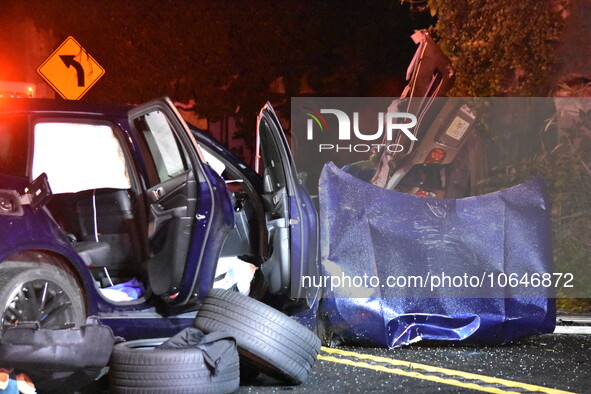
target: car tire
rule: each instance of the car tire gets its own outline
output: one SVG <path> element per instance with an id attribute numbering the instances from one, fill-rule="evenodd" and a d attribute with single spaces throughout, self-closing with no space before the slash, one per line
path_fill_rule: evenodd
<path id="1" fill-rule="evenodd" d="M 154 349 L 169 338 L 158 338 L 129 341 L 118 344 L 113 349 L 109 373 L 110 386 L 113 393 L 229 393 L 238 389 L 240 377 L 238 357 L 234 352 L 236 360 L 227 367 L 213 375 L 205 363 L 203 351 L 197 348 L 175 349 Z"/>
<path id="2" fill-rule="evenodd" d="M 219 289 L 211 289 L 198 311 L 194 326 L 204 332 L 223 331 L 235 336 L 242 362 L 247 362 L 256 367 L 262 372 L 292 384 L 300 384 L 307 378 L 320 350 L 320 341 L 314 333 L 293 319 L 265 304 L 236 292 Z"/>
<path id="3" fill-rule="evenodd" d="M 36 322 L 43 329 L 59 329 L 79 327 L 84 324 L 86 317 L 85 307 L 82 296 L 83 291 L 72 275 L 60 268 L 47 264 L 32 264 L 22 263 L 24 267 L 0 268 L 0 320 L 2 331 L 8 326 L 20 322 Z"/>

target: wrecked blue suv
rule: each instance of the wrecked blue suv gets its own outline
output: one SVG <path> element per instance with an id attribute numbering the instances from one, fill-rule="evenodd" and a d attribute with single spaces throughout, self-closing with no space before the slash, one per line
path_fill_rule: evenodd
<path id="1" fill-rule="evenodd" d="M 226 272 L 215 272 L 221 260 L 249 264 L 253 277 L 246 280 L 251 297 L 270 300 L 274 307 L 293 314 L 304 311 L 314 304 L 317 294 L 311 289 L 302 289 L 301 276 L 318 274 L 318 225 L 314 205 L 298 181 L 289 148 L 273 109 L 268 105 L 261 110 L 258 121 L 257 145 L 262 163 L 261 176 L 250 169 L 217 142 L 185 123 L 169 99 L 159 99 L 137 107 L 108 106 L 74 102 L 8 99 L 0 101 L 0 310 L 3 328 L 24 321 L 33 321 L 45 328 L 63 328 L 80 326 L 88 315 L 96 315 L 116 333 L 129 339 L 170 335 L 191 324 L 200 301 Z"/>

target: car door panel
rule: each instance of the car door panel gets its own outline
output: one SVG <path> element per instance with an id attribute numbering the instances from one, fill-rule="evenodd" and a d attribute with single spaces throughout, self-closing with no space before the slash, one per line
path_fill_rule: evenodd
<path id="1" fill-rule="evenodd" d="M 152 239 L 158 232 L 161 227 L 168 221 L 178 217 L 189 217 L 189 208 L 196 204 L 195 198 L 191 196 L 196 194 L 196 188 L 194 178 L 190 170 L 182 175 L 174 178 L 148 189 L 148 195 L 150 199 L 150 222 L 148 232 L 149 239 Z"/>
<path id="2" fill-rule="evenodd" d="M 306 191 L 297 179 L 297 174 L 289 146 L 279 122 L 271 106 L 268 104 L 260 111 L 257 130 L 257 154 L 262 159 L 264 188 L 263 200 L 267 211 L 267 225 L 271 250 L 270 256 L 261 268 L 267 280 L 271 293 L 283 294 L 291 298 L 293 306 L 310 306 L 318 294 L 317 289 L 302 287 L 304 276 L 314 277 L 319 274 L 318 263 L 318 230 L 317 213 Z"/>
<path id="3" fill-rule="evenodd" d="M 180 288 L 191 239 L 191 233 L 193 222 L 191 212 L 195 203 L 193 196 L 195 187 L 191 171 L 169 180 L 149 190 L 148 194 L 157 200 L 150 204 L 148 235 L 152 254 L 147 263 L 149 275 L 153 292 L 158 295 L 169 295 L 176 294 Z"/>
<path id="4" fill-rule="evenodd" d="M 168 99 L 152 101 L 130 112 L 130 121 L 143 137 L 151 157 L 146 162 L 148 187 L 146 191 L 148 205 L 147 210 L 149 218 L 148 235 L 150 246 L 150 257 L 147 262 L 149 280 L 153 292 L 170 304 L 185 304 L 200 293 L 199 276 L 206 282 L 206 278 L 215 268 L 223 240 L 233 223 L 233 213 L 231 209 L 222 209 L 227 205 L 231 205 L 225 186 L 203 163 L 198 147 L 182 118 Z"/>

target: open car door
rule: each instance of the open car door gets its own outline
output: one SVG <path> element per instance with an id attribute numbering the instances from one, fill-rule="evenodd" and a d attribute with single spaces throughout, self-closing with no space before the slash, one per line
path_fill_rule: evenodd
<path id="1" fill-rule="evenodd" d="M 267 281 L 271 293 L 284 295 L 291 299 L 292 307 L 311 307 L 318 294 L 318 289 L 313 287 L 310 283 L 318 283 L 313 279 L 319 274 L 318 223 L 317 213 L 308 194 L 298 180 L 294 161 L 287 141 L 278 119 L 271 105 L 267 103 L 260 112 L 257 121 L 256 159 L 255 168 L 263 177 L 264 185 L 263 198 L 266 210 L 266 218 L 269 237 L 270 254 L 268 259 L 261 267 Z"/>
<path id="2" fill-rule="evenodd" d="M 148 227 L 147 232 L 150 254 L 147 264 L 151 290 L 169 304 L 185 304 L 199 295 L 203 296 L 211 287 L 220 250 L 234 219 L 230 198 L 223 181 L 204 161 L 198 146 L 185 123 L 170 100 L 166 98 L 152 101 L 134 109 L 129 112 L 130 123 L 144 143 L 141 149 L 147 176 L 145 188 L 145 197 L 148 214 Z"/>

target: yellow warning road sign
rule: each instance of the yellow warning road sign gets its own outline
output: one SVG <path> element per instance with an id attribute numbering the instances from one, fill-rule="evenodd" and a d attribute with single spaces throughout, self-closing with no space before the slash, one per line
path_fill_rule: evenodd
<path id="1" fill-rule="evenodd" d="M 75 100 L 79 99 L 104 75 L 105 71 L 99 64 L 74 38 L 70 36 L 53 52 L 37 70 L 37 71 L 64 99 Z"/>

